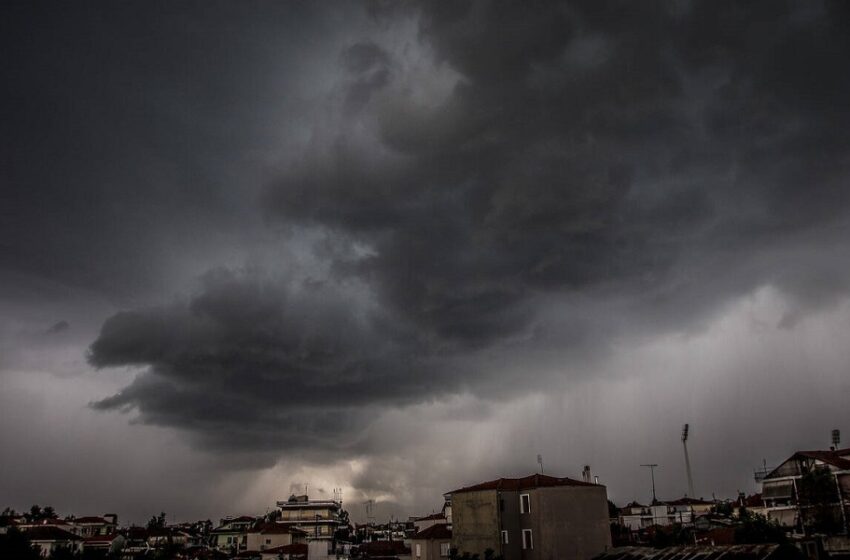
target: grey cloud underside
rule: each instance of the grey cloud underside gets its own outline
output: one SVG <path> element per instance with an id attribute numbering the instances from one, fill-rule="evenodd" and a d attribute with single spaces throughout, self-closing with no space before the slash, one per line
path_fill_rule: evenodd
<path id="1" fill-rule="evenodd" d="M 107 321 L 91 350 L 91 362 L 100 367 L 139 365 L 151 368 L 121 393 L 95 404 L 104 409 L 136 407 L 143 421 L 185 428 L 201 435 L 207 445 L 254 449 L 283 444 L 330 448 L 354 447 L 368 422 L 369 406 L 408 403 L 452 391 L 498 385 L 498 367 L 488 374 L 476 359 L 509 343 L 529 350 L 551 335 L 540 332 L 541 302 L 586 293 L 588 298 L 635 297 L 630 317 L 594 324 L 602 338 L 618 324 L 645 331 L 638 318 L 669 311 L 678 327 L 755 285 L 773 283 L 804 301 L 847 293 L 847 271 L 816 251 L 804 261 L 812 276 L 786 273 L 785 247 L 834 246 L 844 234 L 850 191 L 850 72 L 850 13 L 844 3 L 602 3 L 548 4 L 532 12 L 520 3 L 455 2 L 375 7 L 380 18 L 418 17 L 418 41 L 458 77 L 439 104 L 423 104 L 410 93 L 401 53 L 366 39 L 339 54 L 339 70 L 346 94 L 329 100 L 340 117 L 330 132 L 317 133 L 308 152 L 267 188 L 262 207 L 271 221 L 328 232 L 344 249 L 323 252 L 333 274 L 315 283 L 259 277 L 253 272 L 219 272 L 207 278 L 198 294 L 188 302 L 121 313 Z M 370 301 L 345 295 L 350 284 L 366 286 Z M 577 312 L 571 331 L 581 332 L 583 316 Z M 671 328 L 671 322 L 659 319 L 655 328 Z M 809 281 L 830 274 L 831 282 Z"/>

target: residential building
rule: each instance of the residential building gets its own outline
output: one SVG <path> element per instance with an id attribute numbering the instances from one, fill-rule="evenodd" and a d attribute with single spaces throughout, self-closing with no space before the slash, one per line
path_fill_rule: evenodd
<path id="1" fill-rule="evenodd" d="M 306 534 L 305 532 L 290 525 L 272 522 L 268 522 L 259 524 L 248 530 L 246 536 L 246 549 L 261 552 L 286 545 L 295 544 L 306 544 Z"/>
<path id="2" fill-rule="evenodd" d="M 264 550 L 261 553 L 262 560 L 306 560 L 308 556 L 308 545 L 303 543 L 297 543 L 280 546 Z"/>
<path id="3" fill-rule="evenodd" d="M 675 524 L 692 524 L 698 517 L 710 513 L 716 503 L 700 499 L 686 497 L 671 501 L 656 501 L 648 506 L 633 502 L 620 509 L 619 523 L 633 531 L 641 530 L 656 525 L 663 526 Z"/>
<path id="4" fill-rule="evenodd" d="M 458 489 L 448 493 L 452 504 L 452 545 L 461 554 L 466 553 L 483 555 L 489 549 L 509 560 L 587 560 L 611 547 L 606 487 L 601 484 L 536 474 L 521 478 L 502 478 Z"/>
<path id="5" fill-rule="evenodd" d="M 798 451 L 763 477 L 761 497 L 765 516 L 786 527 L 793 533 L 804 534 L 812 532 L 831 533 L 847 533 L 850 495 L 850 449 L 831 449 L 816 451 Z M 811 496 L 812 491 L 806 487 L 813 484 L 825 485 L 826 497 Z M 816 490 L 820 494 L 824 493 L 820 490 Z"/>
<path id="6" fill-rule="evenodd" d="M 70 519 L 68 520 L 72 527 L 71 531 L 84 538 L 94 536 L 113 534 L 117 528 L 117 515 L 113 514 L 106 514 L 103 516 L 88 516 Z"/>
<path id="7" fill-rule="evenodd" d="M 256 523 L 257 518 L 249 516 L 242 516 L 238 517 L 228 517 L 221 519 L 220 526 L 210 531 L 212 546 L 218 550 L 236 552 L 247 550 L 247 536 L 248 530 Z"/>
<path id="8" fill-rule="evenodd" d="M 413 519 L 413 525 L 415 529 L 415 533 L 414 534 L 422 531 L 434 525 L 441 524 L 448 524 L 448 520 L 443 512 L 441 512 Z"/>
<path id="9" fill-rule="evenodd" d="M 45 524 L 26 528 L 25 533 L 27 538 L 33 546 L 38 548 L 41 556 L 46 558 L 50 556 L 59 549 L 66 549 L 74 553 L 82 551 L 82 538 L 69 531 L 52 524 Z"/>
<path id="10" fill-rule="evenodd" d="M 411 540 L 411 550 L 412 560 L 440 560 L 449 557 L 452 546 L 452 529 L 445 523 L 432 524 L 414 535 Z"/>
<path id="11" fill-rule="evenodd" d="M 307 542 L 320 541 L 327 543 L 329 552 L 334 550 L 335 542 L 334 537 L 336 532 L 344 523 L 342 515 L 342 503 L 335 500 L 310 500 L 307 495 L 297 496 L 293 495 L 286 501 L 277 501 L 277 507 L 282 511 L 277 523 L 298 529 L 306 533 Z"/>

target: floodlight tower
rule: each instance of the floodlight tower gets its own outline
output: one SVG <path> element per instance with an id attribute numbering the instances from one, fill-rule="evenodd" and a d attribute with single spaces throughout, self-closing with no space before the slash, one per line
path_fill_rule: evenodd
<path id="1" fill-rule="evenodd" d="M 839 449 L 840 441 L 840 430 L 838 429 L 833 429 L 831 433 L 831 439 L 832 445 L 834 449 Z"/>
<path id="2" fill-rule="evenodd" d="M 687 423 L 683 426 L 681 439 L 683 444 L 685 464 L 688 484 L 688 493 L 689 497 L 693 498 L 695 497 L 693 481 L 687 446 L 687 441 L 689 434 L 689 424 Z"/>

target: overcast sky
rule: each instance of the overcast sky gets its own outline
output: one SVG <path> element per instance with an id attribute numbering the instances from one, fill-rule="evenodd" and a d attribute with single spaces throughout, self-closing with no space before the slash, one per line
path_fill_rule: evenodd
<path id="1" fill-rule="evenodd" d="M 441 506 L 443 492 L 484 479 L 533 473 L 541 453 L 546 473 L 577 477 L 587 463 L 616 503 L 650 499 L 649 473 L 639 464 L 655 462 L 659 498 L 681 497 L 687 489 L 679 430 L 688 421 L 696 494 L 723 498 L 754 491 L 753 467 L 776 463 L 796 450 L 827 447 L 831 428 L 850 429 L 850 5 L 843 1 L 588 2 L 565 3 L 453 2 L 5 2 L 0 19 L 2 85 L 0 115 L 0 507 L 50 503 L 62 514 L 118 513 L 122 520 L 140 522 L 163 510 L 174 520 L 262 513 L 306 484 L 311 497 L 330 497 L 337 487 L 357 520 L 367 499 L 378 501 L 377 516 L 426 514 Z"/>

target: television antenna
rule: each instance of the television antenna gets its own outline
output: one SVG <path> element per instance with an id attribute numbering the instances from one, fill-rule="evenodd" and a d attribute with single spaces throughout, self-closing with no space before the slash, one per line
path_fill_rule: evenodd
<path id="1" fill-rule="evenodd" d="M 658 464 L 641 464 L 640 466 L 649 468 L 651 473 L 652 488 L 653 506 L 657 501 L 655 484 L 654 475 L 654 468 L 658 467 Z"/>

